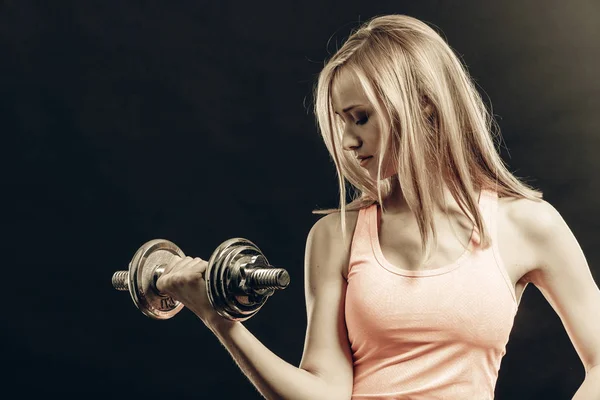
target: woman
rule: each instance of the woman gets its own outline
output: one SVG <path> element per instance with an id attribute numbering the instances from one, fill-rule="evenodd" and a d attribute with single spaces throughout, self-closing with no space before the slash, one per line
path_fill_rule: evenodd
<path id="1" fill-rule="evenodd" d="M 317 211 L 328 215 L 316 222 L 308 235 L 306 249 L 305 288 L 308 322 L 303 358 L 298 368 L 286 362 L 267 349 L 241 323 L 221 319 L 208 303 L 202 276 L 207 262 L 189 257 L 169 267 L 157 284 L 159 289 L 182 301 L 214 332 L 258 390 L 268 399 L 492 399 L 500 364 L 523 290 L 530 281 L 536 285 L 561 317 L 588 374 L 575 399 L 587 399 L 600 394 L 600 295 L 578 243 L 558 212 L 538 192 L 518 180 L 505 167 L 493 144 L 493 121 L 460 61 L 440 36 L 423 22 L 401 14 L 374 18 L 355 31 L 321 71 L 315 93 L 315 111 L 321 133 L 338 171 L 340 190 L 340 210 Z M 356 199 L 346 206 L 345 180 L 356 188 Z"/>

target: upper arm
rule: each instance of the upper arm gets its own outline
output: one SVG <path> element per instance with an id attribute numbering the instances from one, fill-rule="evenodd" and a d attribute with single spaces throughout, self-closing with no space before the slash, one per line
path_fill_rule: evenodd
<path id="1" fill-rule="evenodd" d="M 536 203 L 530 203 L 522 213 L 521 218 L 538 258 L 538 267 L 530 275 L 529 279 L 540 291 L 559 316 L 584 366 L 586 373 L 591 367 L 600 364 L 600 291 L 594 280 L 582 250 L 575 237 L 558 211 L 548 203 L 544 201 Z"/>
<path id="2" fill-rule="evenodd" d="M 343 263 L 348 261 L 348 251 L 344 247 L 341 240 L 341 235 L 334 233 L 336 223 L 339 219 L 339 214 L 331 214 L 318 220 L 309 232 L 306 245 L 305 264 L 305 291 L 307 314 L 307 328 L 303 356 L 299 367 L 319 376 L 334 388 L 341 398 L 350 398 L 352 390 L 353 374 L 353 368 L 349 342 L 346 329 L 344 309 L 346 282 L 341 272 Z"/>

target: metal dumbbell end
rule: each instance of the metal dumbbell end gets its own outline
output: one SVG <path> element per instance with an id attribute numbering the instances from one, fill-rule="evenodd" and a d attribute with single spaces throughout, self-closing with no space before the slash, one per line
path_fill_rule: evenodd
<path id="1" fill-rule="evenodd" d="M 169 296 L 161 293 L 156 289 L 155 282 L 163 271 L 165 266 L 172 262 L 174 257 L 185 257 L 184 253 L 173 243 L 167 240 L 155 239 L 144 244 L 137 250 L 129 264 L 128 271 L 118 271 L 113 274 L 112 281 L 113 287 L 118 290 L 129 291 L 132 299 L 137 308 L 146 315 L 154 319 L 169 319 L 182 309 L 184 305 Z"/>
<path id="2" fill-rule="evenodd" d="M 263 306 L 267 299 L 276 290 L 284 289 L 289 285 L 290 279 L 286 270 L 272 267 L 257 246 L 245 239 L 235 238 L 224 242 L 215 250 L 209 260 L 205 274 L 206 288 L 210 302 L 217 313 L 227 319 L 243 321 L 253 316 Z M 118 271 L 113 274 L 112 281 L 113 287 L 118 290 L 129 291 L 135 305 L 146 315 L 155 319 L 168 319 L 178 313 L 184 305 L 156 289 L 156 281 L 164 271 L 164 267 L 173 261 L 173 257 L 185 257 L 184 253 L 172 242 L 156 238 L 146 243 L 137 251 L 129 265 L 129 271 Z"/>
<path id="3" fill-rule="evenodd" d="M 227 319 L 243 321 L 253 316 L 260 309 L 275 290 L 284 289 L 289 285 L 290 279 L 289 275 L 285 269 L 272 267 L 264 255 L 256 245 L 248 240 L 240 238 L 235 238 L 223 242 L 213 253 L 208 262 L 206 278 L 208 296 L 212 305 L 219 315 Z"/>

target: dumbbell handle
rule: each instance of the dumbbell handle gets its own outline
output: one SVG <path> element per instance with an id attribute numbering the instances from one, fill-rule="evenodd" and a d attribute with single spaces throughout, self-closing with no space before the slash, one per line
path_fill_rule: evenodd
<path id="1" fill-rule="evenodd" d="M 243 269 L 247 273 L 244 286 L 254 289 L 284 289 L 289 285 L 290 279 L 288 272 L 284 269 L 280 268 L 259 268 Z M 116 290 L 125 291 L 129 291 L 129 272 L 125 270 L 114 272 L 112 279 L 113 286 Z M 154 288 L 158 294 L 161 294 L 156 287 L 156 282 L 165 271 L 165 265 L 156 266 L 153 276 Z"/>
<path id="2" fill-rule="evenodd" d="M 285 269 L 273 267 L 255 244 L 244 238 L 232 238 L 220 244 L 212 253 L 204 274 L 207 295 L 211 305 L 219 315 L 231 320 L 244 321 L 256 314 L 275 291 L 287 288 L 290 282 L 289 274 Z M 183 304 L 167 294 L 159 292 L 155 283 L 173 261 L 186 257 L 182 250 L 172 242 L 162 239 L 155 239 L 145 243 L 135 252 L 127 270 L 114 272 L 111 283 L 116 290 L 129 292 L 135 305 L 146 315 L 155 319 L 169 319 L 182 309 Z"/>

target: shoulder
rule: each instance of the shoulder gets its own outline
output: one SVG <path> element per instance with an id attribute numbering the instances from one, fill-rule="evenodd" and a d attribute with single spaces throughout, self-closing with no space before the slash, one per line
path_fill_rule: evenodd
<path id="1" fill-rule="evenodd" d="M 317 235 L 321 238 L 327 237 L 334 238 L 341 238 L 341 212 L 332 212 L 334 213 L 328 214 L 316 221 L 311 229 L 311 234 Z M 359 210 L 355 211 L 346 211 L 345 216 L 346 221 L 345 234 L 352 236 L 358 219 Z"/>
<path id="2" fill-rule="evenodd" d="M 562 221 L 561 215 L 550 203 L 543 199 L 535 200 L 524 198 L 500 198 L 499 201 L 505 217 L 521 232 L 533 241 L 544 240 L 548 235 L 552 233 L 552 228 Z"/>
<path id="3" fill-rule="evenodd" d="M 325 260 L 329 260 L 327 263 L 338 270 L 345 278 L 347 275 L 347 268 L 354 231 L 358 220 L 359 210 L 356 211 L 347 211 L 345 215 L 346 222 L 345 231 L 346 242 L 344 241 L 341 229 L 341 212 L 336 212 L 326 215 L 315 222 L 308 235 L 307 242 L 307 260 L 316 254 L 320 254 L 319 257 Z"/>
<path id="4" fill-rule="evenodd" d="M 547 267 L 547 258 L 553 249 L 561 246 L 561 242 L 565 242 L 569 235 L 570 231 L 561 215 L 553 205 L 542 199 L 537 200 L 508 198 L 502 198 L 501 202 L 504 216 L 511 227 L 513 233 L 522 239 L 524 247 L 519 250 L 523 253 L 528 254 L 531 261 L 524 280 L 531 281 L 533 277 Z"/>

